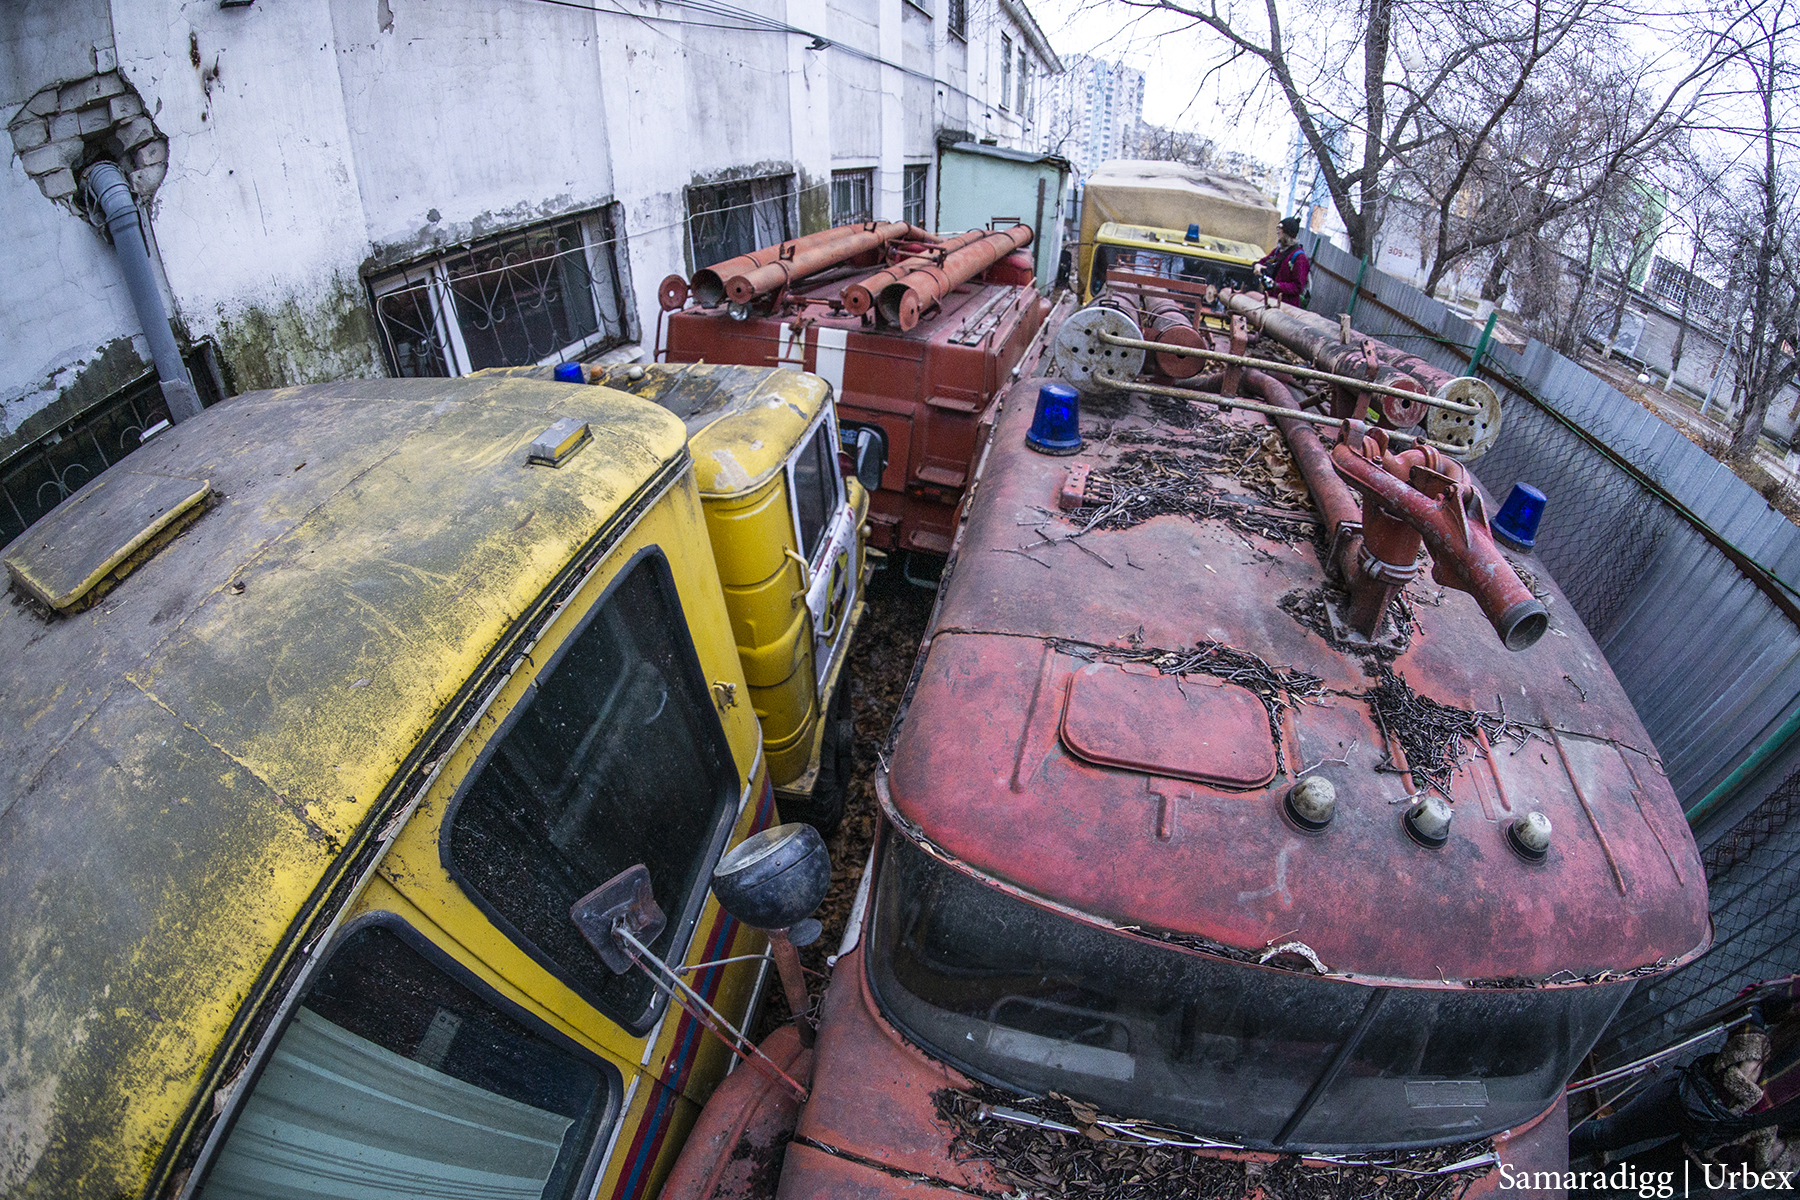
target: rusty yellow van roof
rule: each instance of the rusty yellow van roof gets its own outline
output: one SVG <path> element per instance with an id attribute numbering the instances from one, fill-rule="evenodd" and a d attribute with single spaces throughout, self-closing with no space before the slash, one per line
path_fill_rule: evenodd
<path id="1" fill-rule="evenodd" d="M 472 697 L 466 681 L 500 669 L 499 653 L 560 586 L 686 468 L 683 425 L 663 409 L 606 389 L 513 379 L 353 381 L 240 396 L 164 433 L 101 475 L 100 503 L 67 502 L 0 554 L 38 580 L 93 574 L 95 529 L 116 538 L 122 504 L 148 504 L 142 519 L 156 525 L 160 493 L 189 496 L 209 484 L 199 515 L 88 609 L 55 618 L 15 595 L 0 610 L 0 943 L 0 1196 L 138 1197 L 170 1169 L 166 1152 L 218 1086 L 222 1052 L 245 1037 L 244 1016 L 322 919 L 325 899 L 378 829 L 404 780 L 423 778 L 425 751 Z M 594 438 L 557 467 L 527 466 L 529 444 L 563 416 L 589 422 Z"/>
<path id="2" fill-rule="evenodd" d="M 703 497 L 725 497 L 752 491 L 773 477 L 831 397 L 830 385 L 818 376 L 780 368 L 695 363 L 612 367 L 603 374 L 601 383 L 657 403 L 682 420 L 689 432 L 697 483 Z"/>

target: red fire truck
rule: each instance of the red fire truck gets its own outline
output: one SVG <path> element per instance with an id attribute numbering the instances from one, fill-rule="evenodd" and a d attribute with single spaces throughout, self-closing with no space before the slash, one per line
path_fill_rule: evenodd
<path id="1" fill-rule="evenodd" d="M 860 461 L 872 494 L 870 545 L 877 548 L 946 555 L 984 415 L 1018 369 L 1029 371 L 1049 306 L 1036 289 L 1030 258 L 1022 251 L 1033 235 L 1027 225 L 942 237 L 903 223 L 869 223 L 834 228 L 703 268 L 688 281 L 671 275 L 659 290 L 667 319 L 661 355 L 666 361 L 785 366 L 823 376 L 833 387 L 845 450 Z"/>
<path id="2" fill-rule="evenodd" d="M 1183 323 L 1147 287 L 1065 321 L 1054 343 L 1063 380 L 1024 379 L 1009 390 L 877 785 L 883 820 L 816 1024 L 780 1030 L 710 1101 L 665 1197 L 1073 1194 L 1070 1172 L 1100 1153 L 1152 1155 L 1140 1172 L 1184 1172 L 1185 1194 L 1251 1196 L 1277 1178 L 1352 1179 L 1363 1196 L 1445 1178 L 1446 1195 L 1495 1194 L 1568 1164 L 1565 1084 L 1633 987 L 1702 953 L 1711 939 L 1703 866 L 1650 740 L 1601 653 L 1529 546 L 1537 521 L 1514 503 L 1499 511 L 1465 467 L 1498 433 L 1492 391 L 1258 297 L 1187 297 Z M 770 832 L 730 854 L 714 885 L 729 909 L 732 870 L 759 862 L 770 881 L 802 879 L 794 843 Z M 799 888 L 792 905 L 742 911 L 778 942 L 818 896 Z M 1187 379 L 1158 367 L 1157 353 L 1224 368 Z M 1170 341 L 1141 336 L 1153 313 L 1200 336 Z M 1247 363 L 1258 338 L 1284 361 Z"/>

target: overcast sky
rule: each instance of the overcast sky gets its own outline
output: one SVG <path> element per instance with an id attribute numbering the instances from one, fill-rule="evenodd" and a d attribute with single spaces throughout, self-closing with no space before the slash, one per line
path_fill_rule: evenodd
<path id="1" fill-rule="evenodd" d="M 1152 124 L 1194 132 L 1213 139 L 1222 149 L 1240 151 L 1274 165 L 1286 159 L 1295 124 L 1280 97 L 1263 87 L 1248 111 L 1241 104 L 1243 93 L 1260 78 L 1261 72 L 1243 64 L 1208 76 L 1208 70 L 1221 60 L 1217 40 L 1163 14 L 1151 14 L 1101 0 L 1031 0 L 1032 10 L 1060 55 L 1084 54 L 1122 62 L 1146 74 L 1144 118 Z"/>

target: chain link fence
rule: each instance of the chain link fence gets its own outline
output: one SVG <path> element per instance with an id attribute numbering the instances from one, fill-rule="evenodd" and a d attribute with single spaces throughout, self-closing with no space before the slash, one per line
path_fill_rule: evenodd
<path id="1" fill-rule="evenodd" d="M 1800 532 L 1725 468 L 1655 415 L 1576 364 L 1534 341 L 1522 349 L 1496 347 L 1485 355 L 1481 372 L 1502 395 L 1502 430 L 1494 447 L 1472 469 L 1497 500 L 1518 481 L 1535 485 L 1549 498 L 1535 551 L 1606 655 L 1662 756 L 1672 788 L 1689 811 L 1718 793 L 1734 768 L 1773 735 L 1800 698 L 1800 621 L 1792 587 L 1800 578 Z M 1789 765 L 1744 782 L 1714 810 L 1725 815 L 1700 831 L 1715 933 L 1712 948 L 1692 962 L 1638 986 L 1594 1053 L 1599 1069 L 1620 1065 L 1672 1043 L 1677 1029 L 1756 982 L 1800 971 L 1800 772 Z M 1370 270 L 1354 303 L 1354 326 L 1458 374 L 1465 374 L 1480 331 L 1428 296 Z M 1359 262 L 1327 244 L 1317 248 L 1313 310 L 1330 315 L 1350 309 Z M 1684 1053 L 1690 1058 L 1717 1048 L 1716 1039 Z"/>

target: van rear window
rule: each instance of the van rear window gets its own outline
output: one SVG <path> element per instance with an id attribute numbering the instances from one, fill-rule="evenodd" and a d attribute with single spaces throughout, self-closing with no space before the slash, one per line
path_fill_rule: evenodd
<path id="1" fill-rule="evenodd" d="M 414 948 L 414 939 L 381 922 L 354 929 L 338 947 L 288 1024 L 206 1178 L 202 1199 L 355 1194 L 564 1199 L 592 1187 L 595 1148 L 616 1115 L 620 1076 L 603 1061 L 508 1012 Z"/>
<path id="2" fill-rule="evenodd" d="M 722 846 L 740 792 L 735 767 L 698 663 L 665 559 L 652 550 L 630 565 L 542 673 L 455 802 L 443 831 L 442 852 L 446 867 L 477 903 L 527 951 L 616 1021 L 641 1033 L 651 1021 L 658 992 L 641 970 L 615 976 L 605 967 L 569 918 L 570 907 L 581 897 L 633 864 L 644 863 L 669 924 L 651 948 L 667 960 L 683 951 L 705 893 L 705 873 Z"/>

